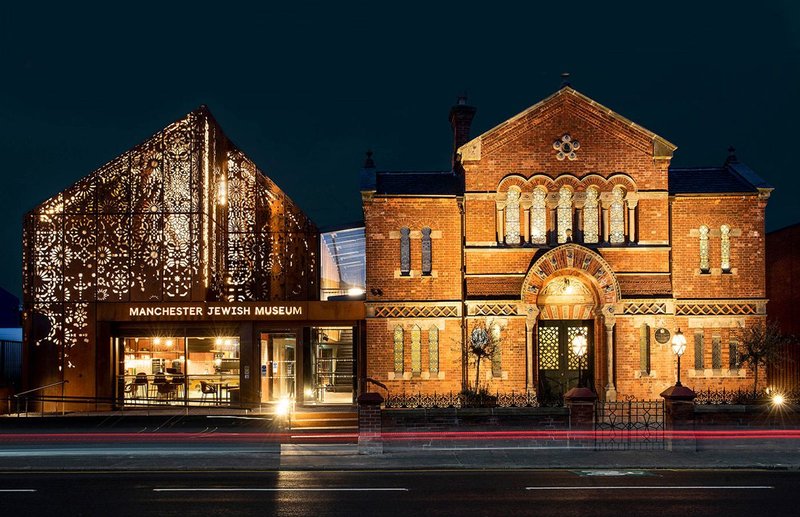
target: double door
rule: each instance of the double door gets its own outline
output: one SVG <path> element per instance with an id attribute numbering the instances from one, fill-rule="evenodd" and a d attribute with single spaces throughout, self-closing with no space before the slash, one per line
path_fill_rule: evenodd
<path id="1" fill-rule="evenodd" d="M 537 338 L 538 347 L 539 385 L 538 395 L 541 401 L 548 403 L 558 402 L 563 399 L 564 394 L 572 388 L 577 386 L 581 378 L 583 386 L 592 387 L 593 383 L 593 371 L 592 367 L 594 354 L 593 325 L 593 320 L 542 320 L 538 322 Z M 580 360 L 573 350 L 573 342 L 578 335 L 586 336 L 587 343 L 587 352 Z"/>

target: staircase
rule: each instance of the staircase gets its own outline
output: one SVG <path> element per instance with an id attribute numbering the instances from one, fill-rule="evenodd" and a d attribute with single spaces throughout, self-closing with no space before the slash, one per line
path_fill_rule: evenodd
<path id="1" fill-rule="evenodd" d="M 322 411 L 306 410 L 299 409 L 293 413 L 291 421 L 291 431 L 337 431 L 353 432 L 357 431 L 358 423 L 358 417 L 357 412 L 348 407 L 346 411 L 336 411 L 326 410 Z"/>

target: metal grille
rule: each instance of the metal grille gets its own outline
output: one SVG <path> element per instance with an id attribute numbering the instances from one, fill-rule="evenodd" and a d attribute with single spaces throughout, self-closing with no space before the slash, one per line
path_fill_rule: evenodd
<path id="1" fill-rule="evenodd" d="M 558 327 L 553 327 L 539 326 L 539 353 L 540 369 L 550 369 L 555 370 L 559 368 L 559 352 L 558 331 Z"/>
<path id="2" fill-rule="evenodd" d="M 626 402 L 598 402 L 596 406 L 595 425 L 595 449 L 600 450 L 655 450 L 664 448 L 664 401 L 628 401 Z"/>
<path id="3" fill-rule="evenodd" d="M 579 358 L 574 353 L 572 347 L 573 339 L 578 335 L 583 335 L 588 337 L 588 327 L 584 326 L 569 326 L 567 329 L 567 348 L 568 368 L 576 371 L 579 367 Z"/>

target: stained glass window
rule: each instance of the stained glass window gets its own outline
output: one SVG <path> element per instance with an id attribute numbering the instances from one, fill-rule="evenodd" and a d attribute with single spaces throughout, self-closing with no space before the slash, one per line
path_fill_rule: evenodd
<path id="1" fill-rule="evenodd" d="M 394 348 L 394 370 L 395 374 L 402 374 L 404 370 L 404 332 L 402 326 L 399 325 L 395 327 L 393 336 Z"/>
<path id="2" fill-rule="evenodd" d="M 558 327 L 539 326 L 538 333 L 539 368 L 545 370 L 555 370 L 559 369 L 559 344 Z"/>
<path id="3" fill-rule="evenodd" d="M 438 374 L 439 370 L 439 329 L 434 326 L 429 329 L 428 336 L 429 364 L 429 371 L 433 374 Z"/>
<path id="4" fill-rule="evenodd" d="M 541 188 L 536 188 L 533 192 L 532 198 L 531 217 L 531 242 L 534 244 L 546 244 L 546 198 L 547 194 L 545 190 Z"/>
<path id="5" fill-rule="evenodd" d="M 709 228 L 703 224 L 699 229 L 700 264 L 700 270 L 704 273 L 708 273 L 710 269 L 709 260 Z"/>
<path id="6" fill-rule="evenodd" d="M 411 264 L 410 253 L 410 229 L 404 226 L 400 231 L 400 267 L 401 275 L 406 276 L 410 275 Z"/>
<path id="7" fill-rule="evenodd" d="M 704 369 L 704 336 L 702 332 L 696 332 L 694 336 L 695 348 L 694 365 L 696 370 L 700 370 Z"/>
<path id="8" fill-rule="evenodd" d="M 610 243 L 615 244 L 619 244 L 624 243 L 625 238 L 624 217 L 624 199 L 625 191 L 620 187 L 615 187 L 612 192 L 612 201 L 610 207 L 609 217 L 610 221 Z"/>
<path id="9" fill-rule="evenodd" d="M 507 244 L 520 244 L 520 190 L 512 187 L 507 193 L 505 211 L 505 239 Z"/>
<path id="10" fill-rule="evenodd" d="M 723 272 L 730 272 L 731 267 L 730 256 L 731 247 L 730 246 L 730 227 L 727 225 L 722 225 L 720 229 L 721 235 L 721 268 Z"/>
<path id="11" fill-rule="evenodd" d="M 599 234 L 598 201 L 599 193 L 596 188 L 591 188 L 587 190 L 586 199 L 583 210 L 584 219 L 583 224 L 583 238 L 585 243 L 599 243 Z"/>
<path id="12" fill-rule="evenodd" d="M 712 369 L 718 369 L 722 368 L 722 364 L 721 337 L 716 335 L 712 337 Z"/>
<path id="13" fill-rule="evenodd" d="M 413 375 L 419 375 L 421 372 L 421 331 L 419 326 L 413 325 L 411 331 L 411 366 Z"/>
<path id="14" fill-rule="evenodd" d="M 502 361 L 501 338 L 501 330 L 499 324 L 493 324 L 491 327 L 491 335 L 492 343 L 494 346 L 494 352 L 492 356 L 492 377 L 502 377 Z"/>
<path id="15" fill-rule="evenodd" d="M 425 226 L 422 230 L 421 248 L 422 250 L 422 275 L 430 275 L 432 271 L 432 252 L 431 233 L 431 229 Z"/>
<path id="16" fill-rule="evenodd" d="M 729 344 L 729 368 L 732 370 L 737 370 L 740 365 L 740 358 L 738 342 L 732 339 Z"/>
<path id="17" fill-rule="evenodd" d="M 570 189 L 566 187 L 562 187 L 559 192 L 559 198 L 557 212 L 557 232 L 558 243 L 567 243 L 568 237 L 571 239 L 573 223 L 572 218 L 572 193 Z"/>

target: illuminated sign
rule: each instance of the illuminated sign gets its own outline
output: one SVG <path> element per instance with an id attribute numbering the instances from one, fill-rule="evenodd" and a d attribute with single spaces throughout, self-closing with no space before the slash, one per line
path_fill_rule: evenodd
<path id="1" fill-rule="evenodd" d="M 301 303 L 244 303 L 236 304 L 214 303 L 199 303 L 197 304 L 155 304 L 127 305 L 127 318 L 134 319 L 191 319 L 195 320 L 208 318 L 217 319 L 244 319 L 303 319 L 306 315 L 306 307 Z"/>

